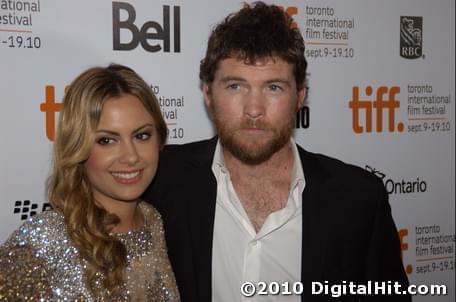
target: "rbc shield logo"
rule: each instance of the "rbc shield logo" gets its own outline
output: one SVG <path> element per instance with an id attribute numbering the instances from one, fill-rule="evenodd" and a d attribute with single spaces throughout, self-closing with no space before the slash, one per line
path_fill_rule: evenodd
<path id="1" fill-rule="evenodd" d="M 407 59 L 414 59 L 418 58 L 422 56 L 422 29 L 423 17 L 400 16 L 400 56 Z"/>

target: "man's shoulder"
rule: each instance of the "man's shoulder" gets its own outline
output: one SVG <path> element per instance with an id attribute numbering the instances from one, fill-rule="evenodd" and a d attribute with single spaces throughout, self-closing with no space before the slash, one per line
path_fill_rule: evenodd
<path id="1" fill-rule="evenodd" d="M 215 136 L 214 138 L 197 141 L 183 144 L 171 144 L 164 146 L 164 147 L 160 154 L 160 161 L 167 161 L 171 160 L 174 162 L 183 162 L 195 159 L 198 160 L 205 160 L 212 159 L 215 148 L 217 142 L 217 138 Z"/>
<path id="2" fill-rule="evenodd" d="M 309 169 L 318 170 L 319 174 L 320 172 L 333 179 L 337 179 L 342 182 L 347 181 L 356 181 L 373 183 L 377 184 L 381 184 L 381 179 L 369 171 L 358 166 L 324 154 L 309 152 L 298 145 L 298 149 L 303 165 L 304 170 L 306 173 L 306 167 L 309 167 Z"/>
<path id="3" fill-rule="evenodd" d="M 209 148 L 214 142 L 214 140 L 216 144 L 216 139 L 214 136 L 213 138 L 196 141 L 182 144 L 171 144 L 165 145 L 163 151 L 161 152 L 170 153 L 168 152 L 177 153 L 186 152 L 197 149 L 205 148 Z"/>

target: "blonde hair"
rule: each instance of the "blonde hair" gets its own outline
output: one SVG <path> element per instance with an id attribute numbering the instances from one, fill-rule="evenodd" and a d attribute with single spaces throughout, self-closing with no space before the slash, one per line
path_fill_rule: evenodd
<path id="1" fill-rule="evenodd" d="M 126 265 L 126 251 L 125 246 L 109 234 L 113 226 L 119 222 L 119 218 L 96 205 L 93 195 L 92 188 L 84 169 L 84 162 L 88 157 L 94 141 L 94 134 L 96 130 L 104 103 L 108 100 L 123 95 L 132 95 L 138 98 L 153 118 L 161 147 L 165 144 L 167 132 L 166 125 L 162 117 L 158 102 L 151 89 L 134 71 L 125 66 L 112 64 L 105 68 L 99 67 L 90 68 L 78 76 L 71 84 L 65 95 L 62 105 L 53 152 L 53 165 L 51 174 L 48 180 L 47 189 L 49 199 L 55 210 L 63 214 L 68 232 L 73 244 L 78 250 L 82 259 L 87 260 L 86 278 L 87 284 L 95 296 L 100 295 L 100 289 L 114 294 L 123 281 L 123 272 Z M 96 283 L 102 275 L 102 289 L 97 288 Z"/>

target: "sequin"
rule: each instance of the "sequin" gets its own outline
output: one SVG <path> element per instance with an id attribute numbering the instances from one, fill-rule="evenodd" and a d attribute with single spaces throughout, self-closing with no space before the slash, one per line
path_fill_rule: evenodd
<path id="1" fill-rule="evenodd" d="M 113 301 L 113 297 L 108 293 L 95 299 L 86 285 L 84 271 L 86 263 L 80 260 L 77 249 L 71 245 L 71 241 L 66 233 L 63 216 L 54 211 L 46 211 L 29 219 L 17 230 L 10 237 L 0 248 L 0 301 Z M 114 301 L 180 301 L 174 276 L 167 255 L 161 218 L 157 211 L 151 206 L 145 203 L 139 203 L 145 219 L 145 223 L 141 228 L 122 234 L 114 234 L 127 247 L 127 266 L 125 272 L 125 281 Z"/>

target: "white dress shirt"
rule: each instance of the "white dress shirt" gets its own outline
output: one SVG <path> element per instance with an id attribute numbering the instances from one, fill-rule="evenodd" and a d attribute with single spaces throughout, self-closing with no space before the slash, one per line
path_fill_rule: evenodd
<path id="1" fill-rule="evenodd" d="M 292 148 L 294 163 L 288 199 L 285 207 L 269 215 L 257 234 L 242 205 L 232 184 L 229 172 L 226 167 L 220 142 L 217 143 L 212 166 L 212 170 L 217 181 L 217 192 L 212 255 L 212 301 L 216 302 L 257 301 L 300 301 L 300 297 L 293 295 L 257 295 L 248 298 L 241 295 L 241 284 L 247 281 L 255 283 L 262 281 L 267 283 L 274 282 L 282 283 L 289 282 L 291 287 L 294 281 L 301 281 L 302 217 L 302 194 L 305 184 L 303 171 L 297 148 L 292 138 L 290 144 Z"/>

